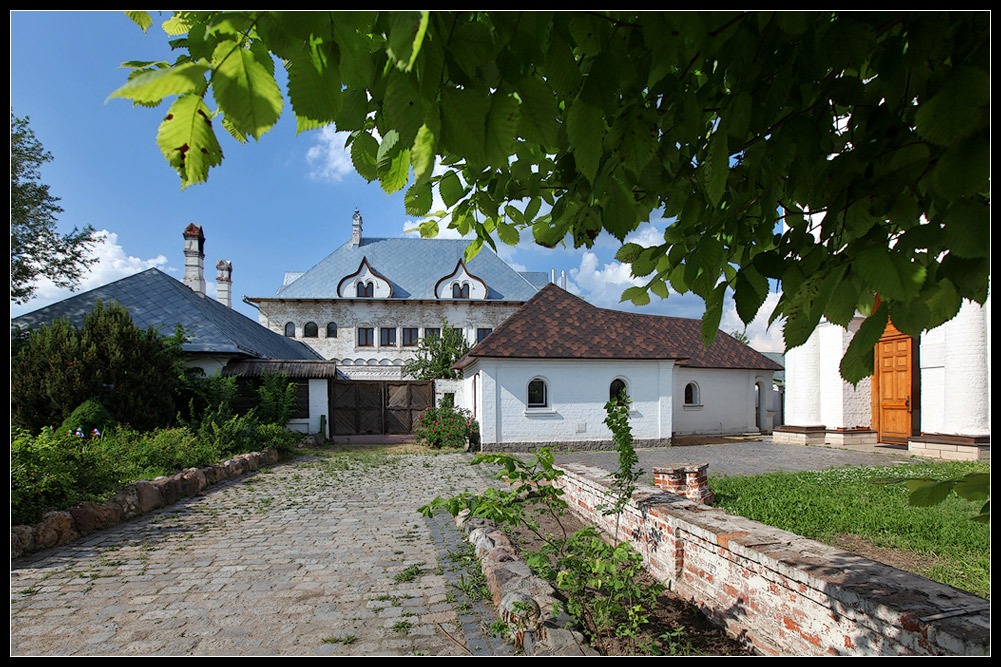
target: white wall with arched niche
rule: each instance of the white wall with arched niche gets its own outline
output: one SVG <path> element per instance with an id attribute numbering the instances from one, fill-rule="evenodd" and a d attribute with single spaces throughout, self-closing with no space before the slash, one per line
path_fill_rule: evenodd
<path id="1" fill-rule="evenodd" d="M 488 289 L 484 281 L 469 273 L 465 267 L 464 262 L 460 260 L 452 273 L 441 278 L 435 286 L 435 296 L 439 299 L 470 299 L 474 300 L 487 298 Z"/>
<path id="2" fill-rule="evenodd" d="M 340 298 L 391 298 L 393 293 L 392 287 L 388 280 L 372 269 L 364 257 L 358 270 L 354 273 L 344 277 L 338 285 L 337 293 Z"/>

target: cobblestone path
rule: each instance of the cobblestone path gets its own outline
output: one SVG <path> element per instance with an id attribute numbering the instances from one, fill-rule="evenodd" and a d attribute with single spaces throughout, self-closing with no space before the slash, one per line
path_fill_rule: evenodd
<path id="1" fill-rule="evenodd" d="M 487 483 L 465 454 L 432 456 L 343 455 L 327 458 L 303 458 L 212 487 L 201 495 L 121 525 L 11 563 L 11 655 L 486 655 L 510 653 L 512 648 L 491 636 L 487 628 L 496 618 L 491 606 L 468 600 L 455 584 L 465 577 L 447 555 L 461 540 L 449 516 L 425 520 L 415 510 L 436 496 L 484 489 Z"/>

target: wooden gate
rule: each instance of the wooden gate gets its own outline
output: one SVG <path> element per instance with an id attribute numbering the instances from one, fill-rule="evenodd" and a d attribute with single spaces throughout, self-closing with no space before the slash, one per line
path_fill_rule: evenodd
<path id="1" fill-rule="evenodd" d="M 397 381 L 377 382 L 331 380 L 329 393 L 333 435 L 353 435 L 410 434 L 417 415 L 432 404 L 433 395 L 432 382 Z"/>
<path id="2" fill-rule="evenodd" d="M 915 431 L 915 423 L 918 409 L 919 393 L 917 389 L 917 374 L 913 372 L 915 367 L 915 348 L 913 339 L 899 332 L 889 323 L 887 329 L 877 345 L 873 389 L 873 427 L 878 433 L 878 441 L 888 443 L 906 444 L 909 438 Z"/>

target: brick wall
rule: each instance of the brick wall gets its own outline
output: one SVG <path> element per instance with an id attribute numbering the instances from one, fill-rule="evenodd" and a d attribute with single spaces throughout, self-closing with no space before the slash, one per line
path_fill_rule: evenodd
<path id="1" fill-rule="evenodd" d="M 989 655 L 990 639 L 989 601 L 826 545 L 737 516 L 642 484 L 618 521 L 618 537 L 628 537 L 647 562 L 648 569 L 670 589 L 699 605 L 708 616 L 765 655 Z M 561 465 L 566 474 L 559 480 L 565 499 L 579 516 L 612 535 L 616 530 L 616 518 L 604 516 L 593 508 L 603 503 L 609 484 L 605 471 L 578 464 Z"/>

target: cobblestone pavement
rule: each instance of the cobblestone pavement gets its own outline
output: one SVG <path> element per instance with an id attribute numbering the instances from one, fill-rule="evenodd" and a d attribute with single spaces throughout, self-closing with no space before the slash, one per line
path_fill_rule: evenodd
<path id="1" fill-rule="evenodd" d="M 512 648 L 490 636 L 488 626 L 497 618 L 490 606 L 469 602 L 455 584 L 466 578 L 447 555 L 462 539 L 448 516 L 425 520 L 415 510 L 436 496 L 484 489 L 487 483 L 465 454 L 433 456 L 368 456 L 300 459 L 209 488 L 205 493 L 138 519 L 11 563 L 11 655 L 484 655 L 512 653 Z"/>
<path id="2" fill-rule="evenodd" d="M 709 463 L 708 475 L 754 475 L 768 472 L 818 470 L 842 466 L 893 465 L 915 460 L 904 453 L 898 453 L 856 449 L 854 450 L 820 446 L 785 445 L 773 443 L 768 435 L 758 441 L 750 440 L 735 443 L 643 449 L 637 451 L 640 468 L 645 472 L 642 482 L 653 485 L 652 467 Z M 556 452 L 555 463 L 568 462 L 582 463 L 611 471 L 618 469 L 618 453 L 613 451 Z"/>

